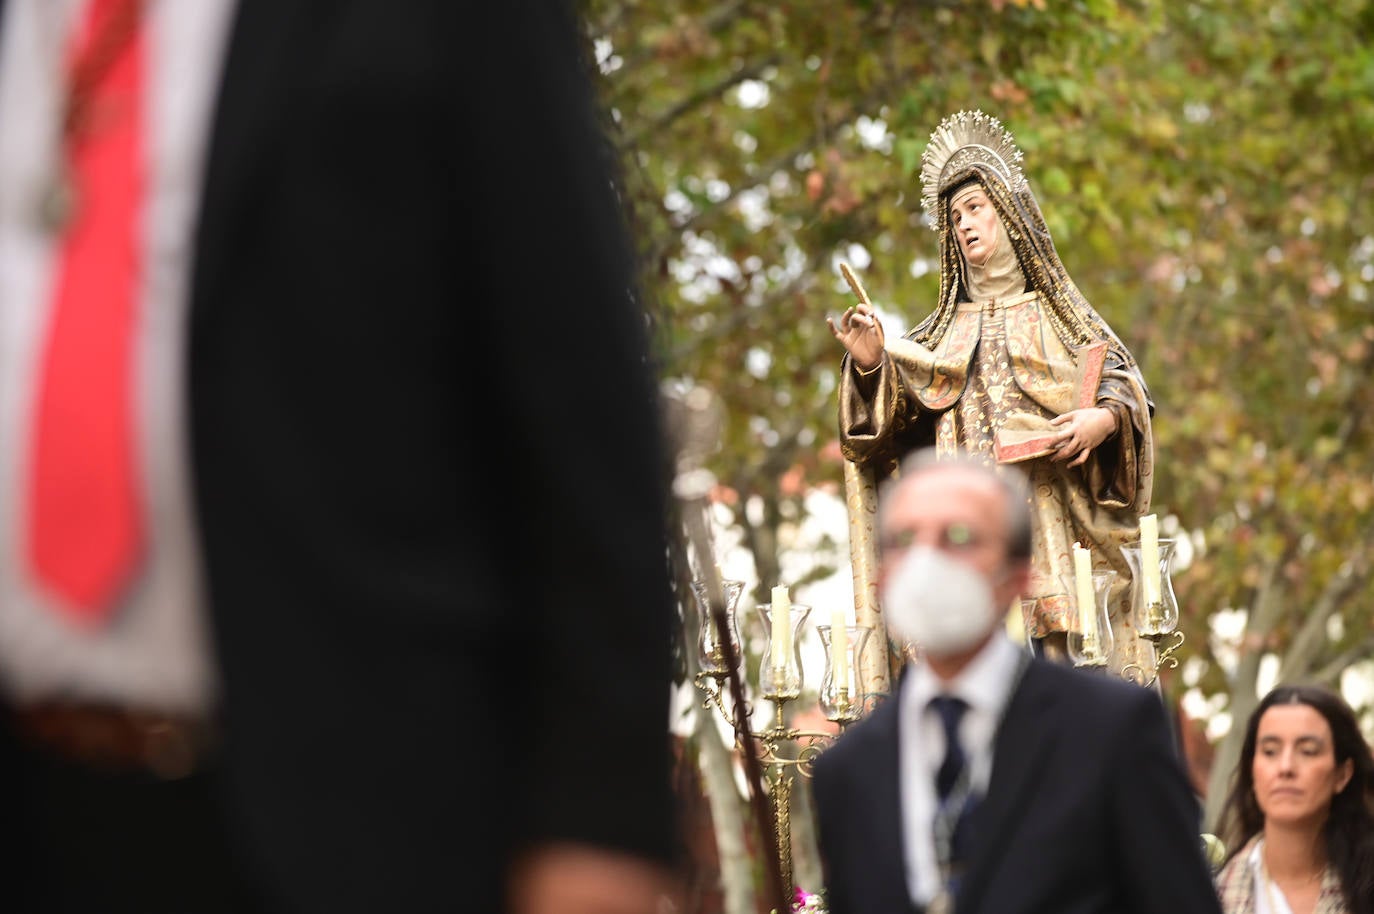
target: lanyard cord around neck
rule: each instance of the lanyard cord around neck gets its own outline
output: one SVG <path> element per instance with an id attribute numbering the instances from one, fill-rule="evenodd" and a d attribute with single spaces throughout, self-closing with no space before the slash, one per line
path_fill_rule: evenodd
<path id="1" fill-rule="evenodd" d="M 971 782 L 974 760 L 970 755 L 945 800 L 937 805 L 933 830 L 936 859 L 942 889 L 947 888 L 951 876 L 953 840 L 958 821 L 971 793 Z M 994 751 L 1013 698 L 1031 662 L 1030 655 L 1023 653 L 1018 656 L 1018 663 L 1011 680 L 1006 699 L 997 717 L 988 746 Z"/>

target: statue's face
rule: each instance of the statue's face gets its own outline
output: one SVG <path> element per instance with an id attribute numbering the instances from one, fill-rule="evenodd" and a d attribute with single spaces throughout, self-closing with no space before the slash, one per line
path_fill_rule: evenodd
<path id="1" fill-rule="evenodd" d="M 981 266 L 989 259 L 996 245 L 1001 228 L 996 211 L 981 185 L 973 184 L 957 190 L 950 202 L 950 223 L 955 236 L 968 262 Z"/>

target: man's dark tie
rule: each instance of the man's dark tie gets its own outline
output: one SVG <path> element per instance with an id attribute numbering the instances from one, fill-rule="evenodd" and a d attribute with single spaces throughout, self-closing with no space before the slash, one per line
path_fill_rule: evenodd
<path id="1" fill-rule="evenodd" d="M 937 797 L 941 805 L 947 801 L 960 774 L 967 762 L 958 734 L 959 724 L 968 708 L 968 704 L 958 697 L 946 695 L 937 695 L 929 702 L 939 716 L 943 727 L 945 739 L 945 756 L 936 774 L 936 789 Z"/>
<path id="2" fill-rule="evenodd" d="M 959 735 L 959 725 L 969 706 L 963 699 L 947 695 L 938 695 L 931 700 L 930 705 L 940 717 L 945 737 L 945 755 L 936 773 L 935 784 L 940 816 L 954 816 L 954 825 L 949 846 L 951 874 L 949 889 L 957 896 L 963 864 L 971 858 L 970 845 L 973 838 L 969 820 L 978 805 L 979 797 L 969 791 L 967 781 L 959 796 L 951 796 L 968 763 Z M 946 809 L 951 800 L 958 803 L 958 808 Z"/>

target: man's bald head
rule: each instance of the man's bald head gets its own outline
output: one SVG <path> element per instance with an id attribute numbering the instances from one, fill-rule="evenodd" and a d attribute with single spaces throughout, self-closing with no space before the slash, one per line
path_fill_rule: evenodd
<path id="1" fill-rule="evenodd" d="M 951 458 L 938 458 L 933 447 L 911 453 L 902 463 L 898 477 L 887 484 L 881 494 L 877 519 L 880 536 L 886 533 L 895 506 L 908 507 L 943 500 L 942 490 L 951 485 L 962 497 L 987 495 L 981 510 L 1001 518 L 1002 537 L 1006 545 L 1005 558 L 1010 561 L 1024 561 L 1030 557 L 1032 542 L 1032 522 L 1030 510 L 1030 490 L 1023 474 L 1014 469 L 1000 470 L 962 455 Z"/>

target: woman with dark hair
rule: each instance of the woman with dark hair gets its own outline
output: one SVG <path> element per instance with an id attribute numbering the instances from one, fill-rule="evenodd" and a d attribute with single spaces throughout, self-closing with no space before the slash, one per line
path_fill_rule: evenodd
<path id="1" fill-rule="evenodd" d="M 1271 690 L 1249 718 L 1235 782 L 1222 816 L 1222 833 L 1233 852 L 1216 880 L 1224 914 L 1374 914 L 1374 759 L 1350 707 L 1337 695 L 1321 687 L 1288 685 Z"/>

